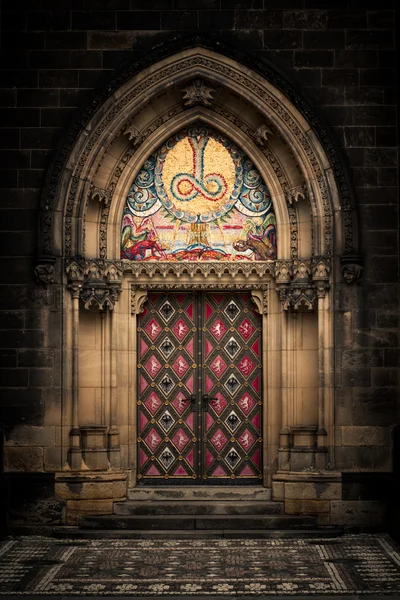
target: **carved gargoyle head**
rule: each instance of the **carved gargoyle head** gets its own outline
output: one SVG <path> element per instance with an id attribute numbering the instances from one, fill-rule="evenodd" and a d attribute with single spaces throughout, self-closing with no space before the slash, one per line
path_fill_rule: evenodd
<path id="1" fill-rule="evenodd" d="M 346 255 L 341 257 L 342 271 L 343 278 L 346 284 L 351 284 L 361 279 L 363 268 L 362 261 L 362 257 L 357 255 Z"/>

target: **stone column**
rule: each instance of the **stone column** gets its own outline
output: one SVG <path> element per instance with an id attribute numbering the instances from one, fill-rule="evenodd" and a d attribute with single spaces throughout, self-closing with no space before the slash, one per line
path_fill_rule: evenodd
<path id="1" fill-rule="evenodd" d="M 332 353 L 330 338 L 329 298 L 327 294 L 329 287 L 329 278 L 330 268 L 326 259 L 315 259 L 313 266 L 313 280 L 316 285 L 317 304 L 318 316 L 318 372 L 319 382 L 318 415 L 317 445 L 316 462 L 316 469 L 323 472 L 326 468 L 327 438 L 327 428 L 326 430 L 327 416 L 326 412 L 328 396 L 327 391 L 327 385 L 331 386 L 331 377 L 332 371 L 330 358 Z M 329 439 L 331 446 L 334 440 Z"/>
<path id="2" fill-rule="evenodd" d="M 138 427 L 137 418 L 137 365 L 139 361 L 138 355 L 137 338 L 137 325 L 138 315 L 144 311 L 144 305 L 148 296 L 148 292 L 133 285 L 131 287 L 131 315 L 132 315 L 130 336 L 133 341 L 131 356 L 131 362 L 132 363 L 130 388 L 134 391 L 134 400 L 132 403 L 132 411 L 131 428 L 134 433 L 131 439 L 131 460 L 132 470 L 130 486 L 134 488 L 137 484 L 138 459 L 137 454 L 137 431 Z"/>
<path id="3" fill-rule="evenodd" d="M 79 419 L 79 305 L 80 293 L 82 286 L 82 282 L 78 280 L 74 280 L 69 286 L 72 298 L 72 346 L 71 351 L 72 357 L 72 364 L 71 375 L 72 379 L 71 392 L 71 399 L 72 403 L 69 460 L 69 464 L 72 470 L 80 470 L 83 465 L 80 440 Z"/>

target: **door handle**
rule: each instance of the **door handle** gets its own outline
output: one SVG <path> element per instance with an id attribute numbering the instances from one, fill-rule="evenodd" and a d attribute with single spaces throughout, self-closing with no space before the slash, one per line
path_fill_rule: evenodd
<path id="1" fill-rule="evenodd" d="M 209 396 L 208 394 L 203 394 L 202 399 L 205 406 L 207 406 L 210 401 L 214 400 L 218 400 L 218 398 Z"/>
<path id="2" fill-rule="evenodd" d="M 183 398 L 180 400 L 187 402 L 191 402 L 192 406 L 191 410 L 194 411 L 195 411 L 195 406 L 196 400 L 197 398 L 195 394 L 191 394 L 189 398 Z"/>

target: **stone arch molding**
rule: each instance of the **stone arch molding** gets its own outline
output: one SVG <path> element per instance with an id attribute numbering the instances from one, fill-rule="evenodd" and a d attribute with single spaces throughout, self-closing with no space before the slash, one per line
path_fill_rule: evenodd
<path id="1" fill-rule="evenodd" d="M 332 261 L 341 256 L 348 283 L 360 276 L 361 267 L 353 268 L 358 261 L 358 232 L 356 212 L 344 166 L 328 131 L 285 77 L 268 63 L 262 63 L 220 43 L 196 37 L 190 41 L 179 41 L 159 48 L 141 63 L 133 65 L 121 72 L 94 100 L 71 130 L 49 173 L 43 198 L 40 226 L 40 258 L 35 273 L 42 283 L 52 282 L 56 258 L 67 259 L 68 280 L 96 278 L 108 282 L 110 261 L 120 278 L 126 270 L 134 274 L 141 272 L 143 265 L 125 265 L 118 258 L 119 229 L 123 206 L 129 185 L 143 162 L 169 135 L 186 124 L 200 120 L 223 132 L 250 156 L 268 183 L 277 215 L 278 257 L 274 264 L 254 266 L 263 274 L 269 272 L 276 280 L 284 308 L 296 308 L 302 303 L 311 308 L 333 274 Z M 96 241 L 89 248 L 87 232 L 90 227 Z M 291 297 L 293 279 L 298 282 L 295 302 Z M 315 283 L 310 293 L 310 281 Z"/>

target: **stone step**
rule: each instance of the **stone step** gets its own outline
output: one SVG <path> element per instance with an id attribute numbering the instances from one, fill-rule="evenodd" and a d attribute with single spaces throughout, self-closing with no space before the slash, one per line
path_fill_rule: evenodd
<path id="1" fill-rule="evenodd" d="M 280 539 L 284 538 L 295 539 L 318 539 L 335 538 L 342 535 L 343 531 L 339 528 L 335 527 L 328 527 L 304 529 L 280 529 L 248 530 L 158 530 L 153 531 L 143 530 L 119 530 L 83 529 L 75 527 L 56 527 L 53 532 L 54 536 L 58 538 L 71 540 L 76 539 L 86 540 L 97 539 L 101 540 L 108 539 L 172 539 L 244 539 L 254 539 L 273 538 Z"/>
<path id="2" fill-rule="evenodd" d="M 153 486 L 139 487 L 128 489 L 127 495 L 128 499 L 133 501 L 154 500 L 179 500 L 240 501 L 248 500 L 249 501 L 267 501 L 271 500 L 271 489 L 260 486 Z"/>
<path id="3" fill-rule="evenodd" d="M 117 515 L 256 515 L 283 514 L 284 503 L 268 501 L 212 501 L 194 500 L 188 501 L 165 500 L 161 501 L 142 501 L 138 502 L 130 501 L 114 503 L 114 513 Z"/>
<path id="4" fill-rule="evenodd" d="M 317 526 L 317 518 L 309 516 L 275 515 L 208 515 L 204 516 L 184 515 L 136 515 L 132 516 L 120 515 L 103 515 L 101 516 L 88 516 L 83 518 L 80 523 L 80 527 L 84 529 L 141 530 L 250 530 L 277 529 L 290 529 L 313 528 Z"/>

